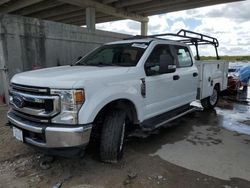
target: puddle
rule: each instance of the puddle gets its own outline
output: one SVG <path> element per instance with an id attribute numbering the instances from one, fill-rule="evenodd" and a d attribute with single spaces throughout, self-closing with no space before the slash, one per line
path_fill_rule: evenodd
<path id="1" fill-rule="evenodd" d="M 192 129 L 183 139 L 173 143 L 167 142 L 160 147 L 156 152 L 151 154 L 151 156 L 158 156 L 162 159 L 179 166 L 211 176 L 226 180 L 233 178 L 240 178 L 250 181 L 250 165 L 249 160 L 250 152 L 249 148 L 250 132 L 250 103 L 228 100 L 221 100 L 219 103 L 219 107 L 217 107 L 212 111 L 205 111 L 197 113 L 197 117 L 186 119 L 189 126 L 192 126 Z M 240 134 L 235 135 L 234 131 Z M 250 99 L 248 95 L 247 100 Z"/>
<path id="2" fill-rule="evenodd" d="M 237 132 L 241 134 L 245 134 L 250 135 L 250 88 L 248 88 L 248 93 L 245 93 L 243 97 L 241 93 L 235 97 L 230 97 L 231 101 L 227 100 L 223 100 L 219 103 L 219 107 L 216 108 L 216 114 L 222 118 L 222 123 L 219 125 L 228 130 Z M 232 100 L 233 100 L 235 101 L 233 103 Z M 228 98 L 229 97 L 225 98 L 228 99 Z"/>
<path id="3" fill-rule="evenodd" d="M 239 178 L 247 180 L 250 180 L 250 167 L 249 158 L 250 154 L 249 145 L 243 140 L 248 139 L 247 135 L 241 136 L 236 136 L 231 132 L 221 129 L 217 131 L 213 129 L 217 126 L 203 125 L 193 126 L 193 131 L 183 140 L 173 143 L 167 143 L 161 146 L 162 147 L 150 156 L 158 156 L 162 159 L 176 165 L 208 175 L 214 177 L 226 180 L 230 180 L 232 178 Z"/>
<path id="4" fill-rule="evenodd" d="M 236 101 L 247 103 L 250 103 L 250 87 L 248 87 L 247 90 L 242 90 L 244 89 L 239 90 L 236 96 Z"/>
<path id="5" fill-rule="evenodd" d="M 224 116 L 223 117 L 222 127 L 228 130 L 237 132 L 241 134 L 245 134 L 250 135 L 250 116 L 249 105 L 248 107 L 247 105 L 248 109 L 246 112 L 244 108 L 242 109 L 234 109 L 233 111 L 217 108 L 216 110 L 218 115 Z"/>

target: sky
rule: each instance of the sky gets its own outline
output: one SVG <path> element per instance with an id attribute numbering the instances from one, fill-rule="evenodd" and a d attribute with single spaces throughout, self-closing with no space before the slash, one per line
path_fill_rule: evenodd
<path id="1" fill-rule="evenodd" d="M 170 13 L 152 16 L 149 17 L 148 30 L 148 34 L 155 34 L 172 32 L 175 33 L 181 29 L 186 29 L 205 34 L 217 38 L 220 44 L 218 49 L 220 55 L 250 55 L 250 0 L 237 2 L 192 9 Z M 132 20 L 124 20 L 120 21 L 97 24 L 97 29 L 103 30 L 134 35 L 140 34 L 140 23 Z M 209 56 L 207 55 L 215 56 L 214 48 L 206 46 L 200 49 L 202 55 Z"/>

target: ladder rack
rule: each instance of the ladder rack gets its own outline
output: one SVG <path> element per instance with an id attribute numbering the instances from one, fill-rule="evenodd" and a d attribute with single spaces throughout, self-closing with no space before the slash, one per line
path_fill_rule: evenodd
<path id="1" fill-rule="evenodd" d="M 199 33 L 187 30 L 181 29 L 179 32 L 175 33 L 166 33 L 153 35 L 143 36 L 139 35 L 132 37 L 124 39 L 126 40 L 135 39 L 152 38 L 156 38 L 164 40 L 169 40 L 171 39 L 161 38 L 162 37 L 177 37 L 181 38 L 173 41 L 176 41 L 186 43 L 186 44 L 195 46 L 197 60 L 200 60 L 199 50 L 198 46 L 201 45 L 213 45 L 215 49 L 217 59 L 219 60 L 218 49 L 219 43 L 217 39 L 213 37 Z M 173 40 L 172 38 L 171 40 Z"/>

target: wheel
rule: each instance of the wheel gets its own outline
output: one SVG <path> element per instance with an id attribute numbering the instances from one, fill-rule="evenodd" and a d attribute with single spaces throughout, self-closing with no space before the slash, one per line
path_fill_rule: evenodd
<path id="1" fill-rule="evenodd" d="M 110 113 L 106 115 L 103 125 L 102 129 L 100 147 L 100 160 L 104 162 L 113 163 L 114 163 L 121 159 L 123 154 L 123 149 L 125 133 L 126 125 L 126 113 L 120 110 L 115 110 Z"/>
<path id="2" fill-rule="evenodd" d="M 202 106 L 206 109 L 212 109 L 217 105 L 219 97 L 219 90 L 217 86 L 216 85 L 213 89 L 213 91 L 212 95 L 206 98 L 201 101 Z"/>

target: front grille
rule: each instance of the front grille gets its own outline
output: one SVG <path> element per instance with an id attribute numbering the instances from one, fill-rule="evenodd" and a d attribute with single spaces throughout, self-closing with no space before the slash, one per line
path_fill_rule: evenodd
<path id="1" fill-rule="evenodd" d="M 14 84 L 11 85 L 10 94 L 10 103 L 12 106 L 14 112 L 18 116 L 32 121 L 41 122 L 46 122 L 56 115 L 60 112 L 59 105 L 60 100 L 59 96 L 51 95 L 50 94 L 50 90 L 49 88 L 45 88 L 26 86 Z"/>
<path id="2" fill-rule="evenodd" d="M 25 107 L 27 107 L 35 109 L 46 109 L 44 110 L 48 112 L 53 110 L 53 100 L 51 99 L 49 100 L 44 100 L 44 103 L 39 103 L 27 101 L 25 101 L 24 106 Z"/>
<path id="3" fill-rule="evenodd" d="M 48 88 L 37 87 L 27 86 L 16 84 L 11 84 L 11 86 L 12 90 L 26 93 L 33 94 L 45 95 L 49 95 L 50 93 L 50 89 Z"/>

